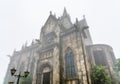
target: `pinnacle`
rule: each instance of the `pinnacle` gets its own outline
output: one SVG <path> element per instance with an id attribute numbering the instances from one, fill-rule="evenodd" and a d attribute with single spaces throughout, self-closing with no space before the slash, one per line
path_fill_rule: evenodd
<path id="1" fill-rule="evenodd" d="M 64 16 L 68 15 L 65 7 L 64 8 L 63 16 Z"/>

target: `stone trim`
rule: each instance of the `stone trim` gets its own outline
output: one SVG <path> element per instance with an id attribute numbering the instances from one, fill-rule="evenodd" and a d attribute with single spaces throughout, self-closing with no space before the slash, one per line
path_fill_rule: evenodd
<path id="1" fill-rule="evenodd" d="M 65 30 L 65 31 L 60 33 L 61 38 L 62 37 L 68 35 L 73 32 L 76 31 L 75 27 L 74 26 L 69 29 Z"/>

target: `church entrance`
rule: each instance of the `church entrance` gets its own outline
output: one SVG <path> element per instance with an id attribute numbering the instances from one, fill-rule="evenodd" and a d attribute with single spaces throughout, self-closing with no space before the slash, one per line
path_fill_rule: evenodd
<path id="1" fill-rule="evenodd" d="M 43 73 L 43 83 L 41 84 L 50 84 L 50 72 L 45 72 L 47 73 Z"/>
<path id="2" fill-rule="evenodd" d="M 53 84 L 53 74 L 51 66 L 50 67 L 49 63 L 44 63 L 46 64 L 42 64 L 40 68 L 40 73 L 37 78 L 38 78 L 37 83 L 38 84 Z"/>

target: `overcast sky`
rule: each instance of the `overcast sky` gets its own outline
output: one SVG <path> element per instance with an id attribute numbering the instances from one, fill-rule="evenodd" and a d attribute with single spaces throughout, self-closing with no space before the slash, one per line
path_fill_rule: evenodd
<path id="1" fill-rule="evenodd" d="M 34 39 L 39 38 L 40 32 L 41 27 L 43 26 L 48 17 L 50 13 L 48 12 L 52 11 L 53 15 L 55 13 L 57 17 L 61 16 L 63 12 L 64 7 L 66 7 L 68 13 L 70 14 L 72 22 L 74 23 L 76 18 L 76 16 L 79 20 L 82 19 L 82 16 L 85 15 L 87 20 L 92 38 L 94 43 L 97 44 L 107 44 L 113 47 L 113 49 L 117 58 L 120 58 L 120 0 L 58 0 L 60 1 L 56 0 L 0 0 L 0 84 L 3 84 L 3 80 L 5 76 L 6 70 L 7 72 L 7 68 L 9 61 L 9 57 L 8 59 L 7 55 L 12 55 L 14 49 L 19 50 L 20 50 L 23 43 L 24 45 L 27 40 L 28 44 L 30 44 L 33 38 Z"/>

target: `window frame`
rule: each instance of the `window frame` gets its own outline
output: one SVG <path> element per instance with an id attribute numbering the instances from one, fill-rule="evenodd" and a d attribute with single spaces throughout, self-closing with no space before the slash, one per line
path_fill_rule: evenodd
<path id="1" fill-rule="evenodd" d="M 66 52 L 65 55 L 65 66 L 66 78 L 68 79 L 72 79 L 76 78 L 76 73 L 75 60 L 74 55 L 72 49 L 68 47 Z"/>

